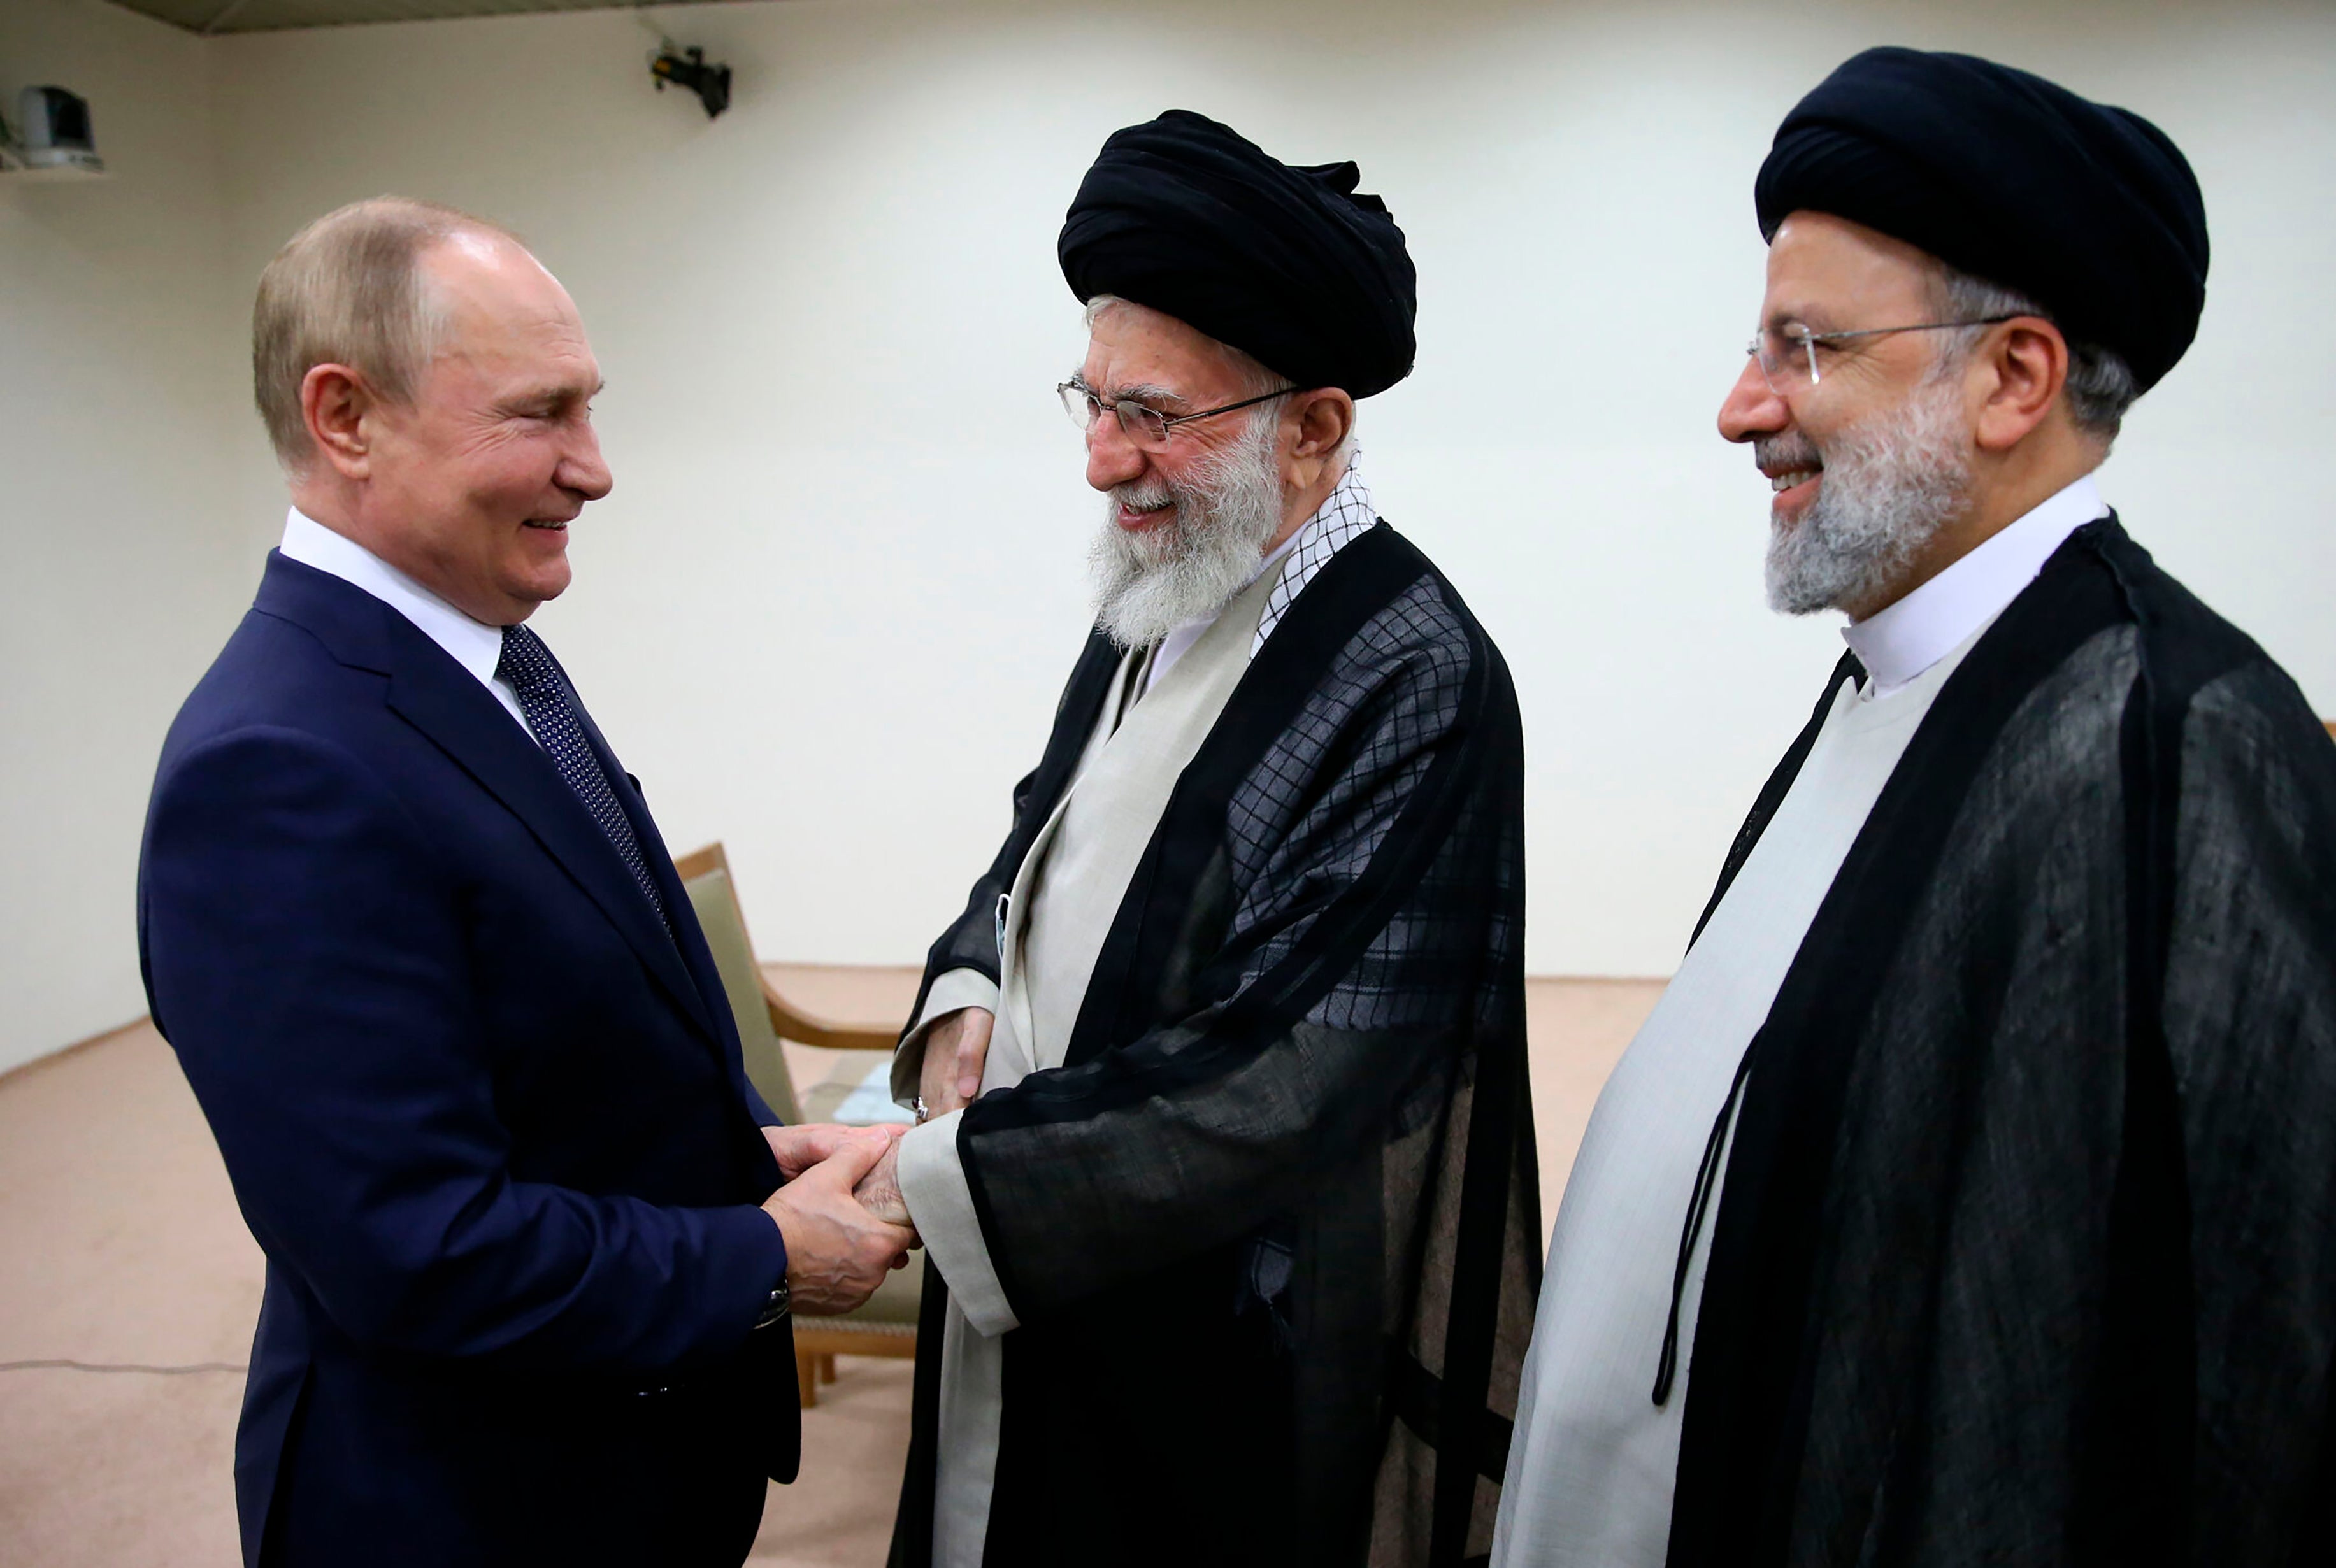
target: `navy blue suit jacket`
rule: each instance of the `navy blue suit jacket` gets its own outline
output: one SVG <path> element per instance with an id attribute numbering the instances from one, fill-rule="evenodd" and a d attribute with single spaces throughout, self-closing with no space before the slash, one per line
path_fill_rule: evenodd
<path id="1" fill-rule="evenodd" d="M 549 759 L 479 682 L 399 613 L 351 585 L 272 554 L 255 605 L 183 708 L 166 740 L 147 823 L 138 892 L 141 956 L 150 1002 L 207 1116 L 268 1271 L 237 1447 L 237 1487 L 247 1563 L 738 1563 L 760 1518 L 764 1476 L 793 1478 L 799 1420 L 788 1329 L 751 1330 L 786 1267 L 783 1243 L 759 1205 L 780 1181 L 715 969 L 639 791 L 585 720 L 664 897 L 671 934 Z"/>

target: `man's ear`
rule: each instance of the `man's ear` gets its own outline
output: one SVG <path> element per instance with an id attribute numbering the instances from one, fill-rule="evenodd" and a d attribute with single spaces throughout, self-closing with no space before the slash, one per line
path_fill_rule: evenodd
<path id="1" fill-rule="evenodd" d="M 1984 451 L 2005 452 L 2016 446 L 2049 417 L 2058 404 L 2068 376 L 2069 358 L 2066 342 L 2059 329 L 2040 317 L 2019 316 L 1996 327 L 1977 358 L 1984 375 L 1985 394 L 1974 430 L 1974 443 Z"/>
<path id="2" fill-rule="evenodd" d="M 312 366 L 304 376 L 300 391 L 303 419 L 316 450 L 345 479 L 363 479 L 369 476 L 372 430 L 367 417 L 378 406 L 378 400 L 361 373 L 342 363 L 325 363 Z"/>
<path id="3" fill-rule="evenodd" d="M 1334 387 L 1299 392 L 1293 398 L 1298 427 L 1292 456 L 1299 460 L 1320 463 L 1346 440 L 1352 429 L 1355 417 L 1355 401 L 1345 392 Z"/>

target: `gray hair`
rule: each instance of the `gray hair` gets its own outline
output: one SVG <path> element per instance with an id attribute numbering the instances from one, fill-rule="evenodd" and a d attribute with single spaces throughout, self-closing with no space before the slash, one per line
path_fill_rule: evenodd
<path id="1" fill-rule="evenodd" d="M 252 313 L 254 399 L 279 461 L 289 470 L 302 468 L 311 453 L 300 392 L 308 370 L 320 363 L 345 363 L 361 373 L 376 394 L 395 403 L 410 403 L 418 379 L 438 344 L 444 318 L 419 267 L 422 257 L 438 245 L 465 232 L 518 242 L 506 229 L 452 208 L 431 202 L 386 196 L 349 204 L 310 223 L 284 246 L 261 274 Z"/>
<path id="2" fill-rule="evenodd" d="M 1278 373 L 1245 351 L 1211 337 L 1210 341 L 1233 373 L 1241 397 L 1263 397 L 1289 384 L 1290 378 Z M 1086 301 L 1083 321 L 1090 334 L 1100 318 L 1113 310 L 1135 303 L 1105 293 Z M 1350 425 L 1339 446 L 1329 456 L 1331 461 L 1343 465 L 1354 455 L 1357 418 Z M 1280 417 L 1276 404 L 1260 404 L 1250 416 L 1250 430 L 1261 430 L 1267 421 Z"/>
<path id="3" fill-rule="evenodd" d="M 2124 414 L 2141 393 L 2136 377 L 2124 358 L 2106 346 L 2068 338 L 2069 363 L 2064 392 L 2073 421 L 2081 432 L 2099 441 L 2105 450 L 2118 434 Z M 1938 263 L 1933 291 L 1942 319 L 1975 319 L 2018 315 L 2037 315 L 2059 325 L 2056 315 L 2022 293 L 1945 266 Z M 1984 329 L 1973 327 L 1954 335 L 1958 353 L 1966 353 L 1977 344 Z"/>

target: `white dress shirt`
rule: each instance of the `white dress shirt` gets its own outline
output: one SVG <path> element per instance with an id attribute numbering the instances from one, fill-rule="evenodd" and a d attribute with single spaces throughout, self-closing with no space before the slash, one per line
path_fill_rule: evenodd
<path id="1" fill-rule="evenodd" d="M 501 653 L 502 628 L 477 621 L 359 544 L 292 508 L 279 547 L 285 557 L 346 581 L 397 611 L 487 688 L 530 739 L 535 739 L 511 685 L 495 675 Z"/>
<path id="2" fill-rule="evenodd" d="M 1750 1041 L 1762 1024 L 1836 873 L 1929 708 L 1965 654 L 2072 531 L 2107 510 L 2088 478 L 2058 493 L 1903 599 L 1844 632 L 1870 676 L 1862 688 L 1842 682 L 1809 753 L 1773 819 L 1599 1096 L 1553 1225 L 1491 1558 L 1495 1568 L 1660 1568 L 1667 1556 L 1680 1436 L 1703 1280 L 1726 1173 L 1726 1146 L 1679 1296 L 1679 1367 L 1664 1404 L 1651 1401 L 1683 1224 L 1707 1137 Z"/>

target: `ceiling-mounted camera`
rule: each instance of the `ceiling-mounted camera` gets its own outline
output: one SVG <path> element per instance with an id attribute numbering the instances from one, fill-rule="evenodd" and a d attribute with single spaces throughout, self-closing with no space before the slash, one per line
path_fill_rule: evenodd
<path id="1" fill-rule="evenodd" d="M 678 53 L 668 44 L 651 60 L 650 70 L 660 92 L 668 82 L 697 94 L 710 119 L 720 115 L 729 106 L 732 71 L 726 64 L 706 64 L 702 48 L 693 47 Z"/>

